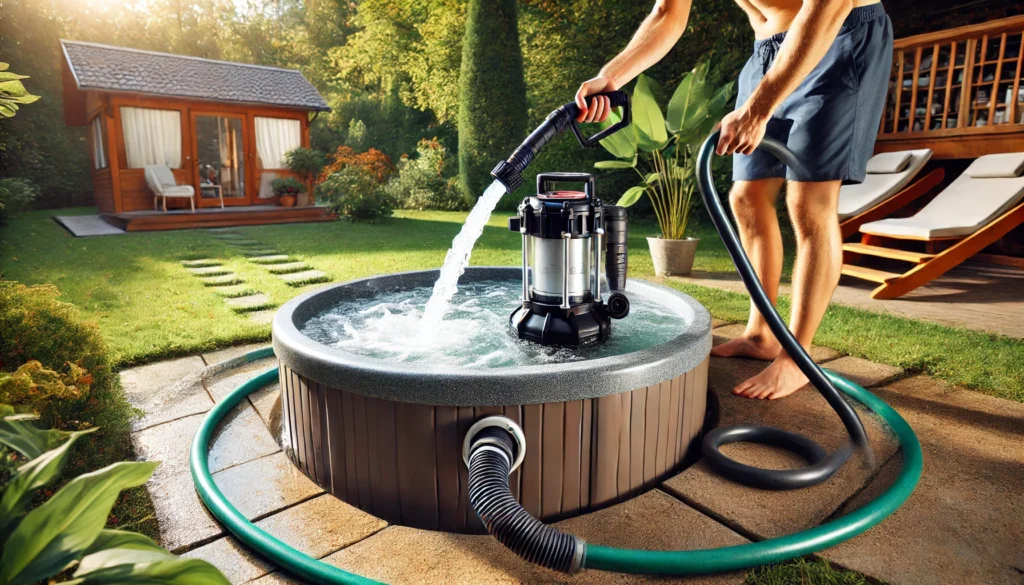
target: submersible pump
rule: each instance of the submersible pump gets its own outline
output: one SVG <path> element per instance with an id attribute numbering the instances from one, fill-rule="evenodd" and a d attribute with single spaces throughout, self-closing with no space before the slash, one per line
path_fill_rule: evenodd
<path id="1" fill-rule="evenodd" d="M 519 338 L 546 345 L 578 347 L 605 341 L 611 333 L 611 319 L 625 318 L 629 312 L 629 301 L 624 293 L 628 260 L 626 208 L 603 204 L 595 195 L 595 180 L 590 173 L 538 173 L 536 195 L 525 198 L 519 206 L 517 215 L 509 218 L 509 229 L 522 235 L 522 304 L 510 316 L 510 327 Z M 583 190 L 559 190 L 556 185 L 582 182 Z M 601 277 L 603 263 L 609 290 L 607 300 L 603 298 Z"/>

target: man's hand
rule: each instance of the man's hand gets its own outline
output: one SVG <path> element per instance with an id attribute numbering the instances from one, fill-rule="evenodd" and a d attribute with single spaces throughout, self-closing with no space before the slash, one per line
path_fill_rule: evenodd
<path id="1" fill-rule="evenodd" d="M 721 122 L 721 132 L 716 151 L 717 155 L 731 155 L 735 153 L 750 154 L 756 149 L 765 135 L 767 122 L 770 116 L 754 114 L 746 104 L 740 108 L 726 115 Z"/>
<path id="2" fill-rule="evenodd" d="M 575 101 L 581 112 L 577 117 L 577 122 L 602 122 L 606 120 L 611 110 L 610 99 L 606 96 L 597 96 L 590 99 L 588 104 L 587 96 L 599 93 L 614 91 L 618 88 L 606 77 L 599 76 L 582 83 L 575 97 Z"/>

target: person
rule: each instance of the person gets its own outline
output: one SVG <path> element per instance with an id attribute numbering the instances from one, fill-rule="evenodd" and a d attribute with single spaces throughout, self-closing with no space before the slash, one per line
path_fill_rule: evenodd
<path id="1" fill-rule="evenodd" d="M 785 182 L 787 205 L 798 245 L 792 280 L 791 330 L 805 348 L 809 347 L 837 285 L 843 261 L 837 207 L 840 185 L 863 181 L 882 112 L 892 64 L 892 27 L 878 0 L 736 0 L 748 16 L 756 38 L 752 55 L 739 75 L 736 108 L 722 119 L 717 155 L 734 155 L 730 202 L 743 244 L 772 302 L 776 301 L 783 263 L 782 241 L 774 203 Z M 659 0 L 625 49 L 602 68 L 596 77 L 582 83 L 576 95 L 580 122 L 604 121 L 611 105 L 607 97 L 592 95 L 618 89 L 665 56 L 686 29 L 691 0 Z M 766 369 L 732 389 L 734 394 L 759 399 L 778 399 L 799 390 L 808 381 L 771 333 L 765 321 L 752 305 L 745 333 L 712 349 L 712 355 L 773 360 Z M 754 150 L 766 134 L 783 142 L 805 163 L 807 176 L 799 176 L 766 153 Z"/>

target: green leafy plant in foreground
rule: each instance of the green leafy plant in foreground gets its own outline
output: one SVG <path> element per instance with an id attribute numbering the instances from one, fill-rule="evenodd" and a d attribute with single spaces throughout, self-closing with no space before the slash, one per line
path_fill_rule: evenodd
<path id="1" fill-rule="evenodd" d="M 20 81 L 29 77 L 8 71 L 9 63 L 0 62 L 0 116 L 8 118 L 13 117 L 19 109 L 19 105 L 29 104 L 38 100 L 41 96 L 30 94 Z"/>
<path id="2" fill-rule="evenodd" d="M 704 61 L 680 81 L 663 114 L 652 90 L 653 81 L 643 74 L 637 79 L 632 96 L 632 124 L 601 141 L 601 145 L 619 160 L 595 162 L 597 169 L 634 169 L 642 180 L 641 184 L 627 189 L 617 204 L 630 207 L 646 193 L 650 199 L 664 239 L 684 239 L 689 221 L 692 199 L 696 185 L 694 163 L 696 152 L 702 142 L 724 115 L 735 92 L 735 83 L 731 82 L 719 88 L 712 88 L 708 81 L 708 62 Z M 605 128 L 619 121 L 621 117 L 614 112 L 604 124 Z"/>
<path id="3" fill-rule="evenodd" d="M 207 585 L 228 585 L 228 580 L 214 567 L 203 560 L 179 558 L 162 549 L 151 539 L 141 534 L 103 528 L 120 491 L 146 483 L 157 462 L 119 462 L 72 479 L 44 503 L 29 511 L 30 506 L 38 491 L 58 480 L 75 440 L 97 428 L 71 432 L 39 429 L 32 424 L 33 415 L 16 415 L 10 406 L 0 404 L 0 443 L 18 453 L 26 462 L 17 469 L 0 496 L 0 585 L 25 585 L 58 579 L 63 583 L 77 585 L 106 585 L 140 583 Z"/>

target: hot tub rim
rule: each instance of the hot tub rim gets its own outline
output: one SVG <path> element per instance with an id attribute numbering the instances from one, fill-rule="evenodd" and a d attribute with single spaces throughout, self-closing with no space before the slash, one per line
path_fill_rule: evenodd
<path id="1" fill-rule="evenodd" d="M 379 283 L 403 286 L 430 286 L 436 278 L 438 269 L 371 276 L 319 288 L 296 297 L 284 304 L 275 315 L 272 326 L 274 351 L 283 365 L 310 380 L 368 397 L 411 403 L 458 406 L 501 406 L 561 402 L 603 397 L 657 384 L 691 371 L 708 358 L 712 342 L 711 317 L 706 308 L 689 295 L 655 283 L 633 279 L 629 286 L 669 295 L 692 311 L 693 321 L 686 331 L 664 343 L 633 352 L 584 361 L 484 369 L 453 368 L 449 366 L 432 366 L 414 362 L 396 363 L 348 352 L 322 344 L 303 334 L 296 325 L 336 300 L 331 291 Z M 464 277 L 472 280 L 515 279 L 521 277 L 521 267 L 467 267 Z M 325 298 L 332 301 L 311 305 L 312 301 Z"/>

